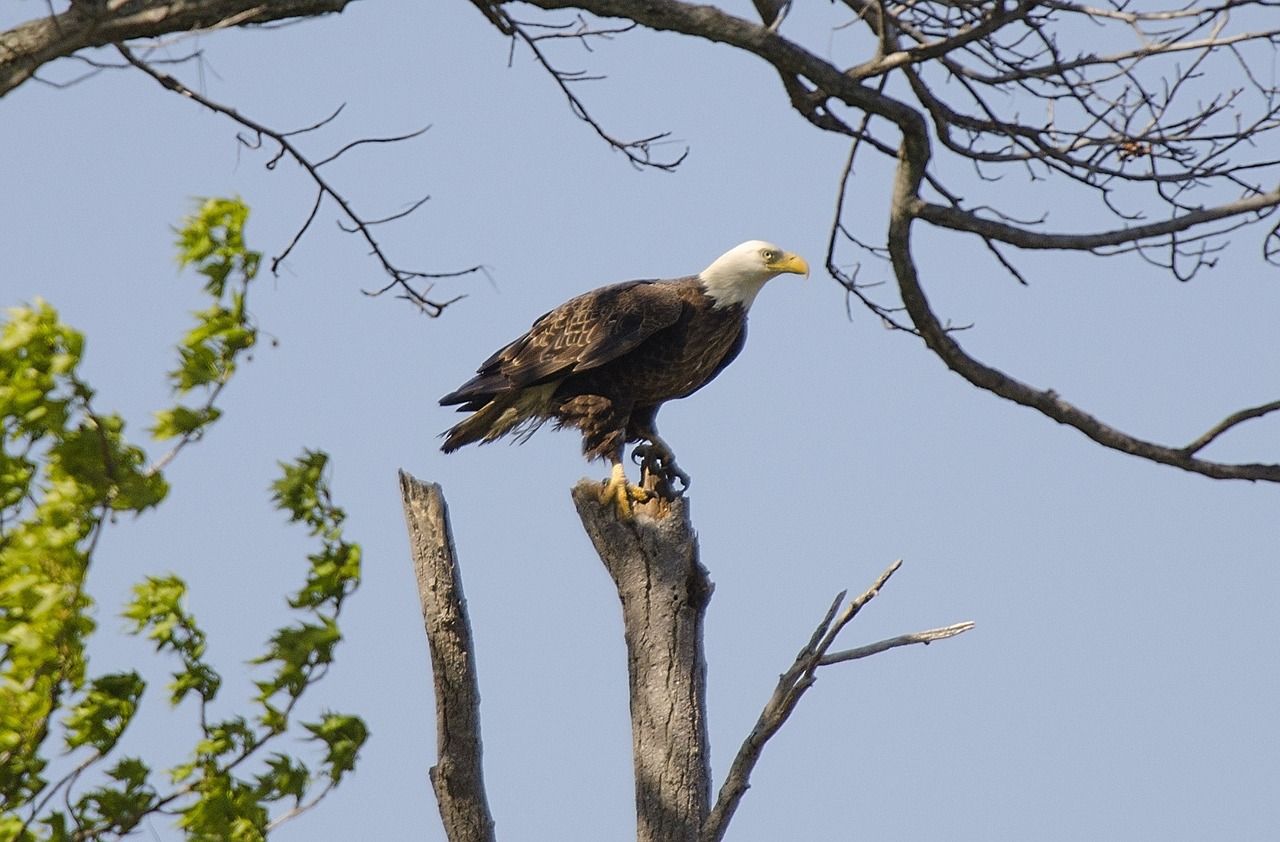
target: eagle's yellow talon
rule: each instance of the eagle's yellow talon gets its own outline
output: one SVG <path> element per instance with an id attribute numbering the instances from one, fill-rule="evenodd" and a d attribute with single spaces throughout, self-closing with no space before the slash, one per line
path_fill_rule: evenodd
<path id="1" fill-rule="evenodd" d="M 653 492 L 631 483 L 627 480 L 624 467 L 620 462 L 613 466 L 610 478 L 606 481 L 601 493 L 601 500 L 615 504 L 619 517 L 630 517 L 634 513 L 633 504 L 647 502 L 656 496 Z"/>

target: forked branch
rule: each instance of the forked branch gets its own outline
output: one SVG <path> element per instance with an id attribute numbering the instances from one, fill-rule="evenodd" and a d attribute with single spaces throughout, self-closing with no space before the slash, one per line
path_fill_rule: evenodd
<path id="1" fill-rule="evenodd" d="M 503 8 L 502 3 L 488 0 L 471 0 L 502 34 L 512 39 L 512 47 L 518 41 L 529 49 L 538 65 L 551 77 L 567 101 L 574 116 L 584 122 L 609 146 L 622 153 L 633 166 L 639 169 L 675 170 L 688 155 L 688 148 L 673 158 L 660 158 L 655 155 L 655 148 L 670 142 L 669 132 L 665 132 L 630 140 L 619 138 L 605 128 L 592 114 L 584 102 L 572 89 L 573 83 L 595 81 L 602 77 L 562 69 L 554 63 L 539 44 L 547 39 L 570 39 L 579 42 L 590 52 L 592 39 L 607 39 L 630 30 L 635 26 L 595 28 L 588 25 L 580 15 L 573 24 L 557 25 L 531 23 L 514 18 Z M 549 30 L 535 33 L 534 29 Z"/>
<path id="2" fill-rule="evenodd" d="M 264 136 L 277 144 L 280 150 L 266 164 L 272 170 L 282 157 L 288 156 L 306 172 L 316 187 L 316 196 L 308 215 L 291 240 L 271 261 L 272 272 L 277 274 L 281 264 L 311 226 L 325 200 L 332 200 L 351 224 L 342 228 L 349 233 L 358 233 L 391 280 L 383 287 L 364 293 L 375 296 L 399 288 L 401 297 L 411 302 L 427 315 L 434 317 L 464 296 L 442 299 L 429 296 L 433 283 L 439 279 L 456 277 L 483 271 L 481 266 L 446 272 L 427 272 L 402 269 L 394 264 L 373 233 L 374 226 L 402 218 L 422 205 L 427 198 L 419 199 L 407 209 L 379 219 L 366 219 L 324 175 L 320 169 L 352 149 L 365 144 L 401 142 L 421 135 L 426 129 L 387 138 L 365 138 L 349 143 L 321 160 L 314 161 L 300 149 L 293 139 L 297 136 L 321 128 L 335 118 L 341 109 L 318 123 L 296 131 L 279 131 L 241 113 L 236 109 L 213 100 L 191 89 L 176 78 L 141 59 L 124 43 L 114 45 L 129 64 L 140 70 L 165 88 L 228 118 L 255 133 L 253 138 L 239 137 L 240 143 L 256 149 Z M 415 288 L 414 281 L 427 281 L 424 289 Z"/>
<path id="3" fill-rule="evenodd" d="M 163 36 L 313 17 L 341 12 L 352 0 L 273 0 L 267 4 L 260 0 L 131 0 L 127 2 L 70 2 L 62 12 L 52 12 L 53 3 L 30 4 L 50 11 L 47 15 L 18 24 L 0 34 L 0 97 L 31 78 L 47 63 L 70 56 L 83 49 Z"/>
<path id="4" fill-rule="evenodd" d="M 927 631 L 904 635 L 853 649 L 829 654 L 830 649 L 839 634 L 869 601 L 874 598 L 902 563 L 899 559 L 878 577 L 869 589 L 840 609 L 847 593 L 838 594 L 806 645 L 798 654 L 792 666 L 780 676 L 776 689 L 766 704 L 755 726 L 738 751 L 700 835 L 699 842 L 718 842 L 723 839 L 731 819 L 749 786 L 749 778 L 768 740 L 775 735 L 793 712 L 802 696 L 816 682 L 816 672 L 819 667 L 865 657 L 897 647 L 919 643 L 926 644 L 960 634 L 974 627 L 974 623 L 966 622 Z"/>

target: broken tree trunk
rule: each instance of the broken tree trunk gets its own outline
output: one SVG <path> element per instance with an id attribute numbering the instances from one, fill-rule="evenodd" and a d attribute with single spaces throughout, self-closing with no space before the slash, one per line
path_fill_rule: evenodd
<path id="1" fill-rule="evenodd" d="M 711 791 L 709 752 L 705 707 L 706 671 L 703 649 L 703 618 L 713 588 L 706 570 L 699 564 L 696 538 L 685 499 L 657 500 L 636 507 L 634 516 L 620 516 L 612 502 L 601 502 L 599 483 L 583 480 L 573 488 L 573 497 L 583 525 L 617 587 L 622 606 L 625 645 L 627 649 L 637 813 L 638 842 L 696 842 L 709 810 Z"/>

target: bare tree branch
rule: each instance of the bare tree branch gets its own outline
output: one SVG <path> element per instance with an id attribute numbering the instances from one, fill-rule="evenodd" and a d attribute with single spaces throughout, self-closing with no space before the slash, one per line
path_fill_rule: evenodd
<path id="1" fill-rule="evenodd" d="M 553 64 L 537 43 L 546 36 L 529 34 L 528 25 L 507 17 L 512 36 L 523 42 L 532 53 L 536 61 L 553 79 L 568 102 L 573 114 L 592 128 L 598 136 L 614 149 L 624 154 L 632 165 L 639 169 L 649 168 L 666 171 L 673 171 L 686 159 L 689 149 L 685 149 L 676 157 L 664 160 L 654 157 L 655 147 L 669 142 L 670 132 L 664 132 L 632 140 L 624 140 L 614 136 L 592 115 L 584 103 L 571 88 L 572 83 L 600 79 L 575 72 L 562 70 Z M 585 44 L 590 37 L 600 37 L 600 32 L 585 30 L 569 36 Z"/>
<path id="2" fill-rule="evenodd" d="M 1275 61 L 1280 41 L 1273 0 L 1215 0 L 1166 6 L 1119 3 L 1096 7 L 1068 0 L 958 3 L 941 0 L 889 5 L 867 0 L 842 0 L 865 33 L 865 60 L 843 70 L 827 58 L 828 44 L 812 49 L 782 33 L 777 2 L 755 4 L 767 26 L 738 18 L 713 6 L 670 0 L 529 0 L 545 10 L 572 9 L 729 45 L 773 65 L 794 110 L 817 128 L 856 138 L 844 172 L 826 262 L 831 275 L 886 324 L 919 336 L 948 366 L 975 385 L 1079 430 L 1103 446 L 1210 477 L 1280 482 L 1280 463 L 1227 464 L 1194 458 L 1208 440 L 1180 448 L 1157 444 L 1126 433 L 1061 399 L 1053 390 L 1037 390 L 966 354 L 928 302 L 912 253 L 911 225 L 916 220 L 974 235 L 1021 284 L 1028 276 L 997 247 L 1002 243 L 1020 248 L 1082 251 L 1105 257 L 1129 251 L 1183 281 L 1214 265 L 1229 233 L 1271 217 L 1280 201 L 1280 87 L 1253 69 Z M 1044 218 L 1022 223 L 992 203 L 968 206 L 955 183 L 955 160 L 969 162 L 983 184 L 1013 170 L 1036 182 L 1052 177 L 1098 206 L 1096 217 L 1115 217 L 1121 224 L 1073 233 L 1044 231 Z M 888 253 L 901 303 L 876 301 L 837 258 L 838 243 L 861 245 L 850 222 L 867 218 L 865 200 L 851 201 L 848 183 L 858 154 L 890 157 L 897 170 L 889 212 Z M 1211 437 L 1259 415 L 1243 409 Z M 1274 227 L 1266 234 L 1265 255 L 1278 253 Z M 1207 97 L 1198 80 L 1212 73 L 1216 82 Z M 943 196 L 942 203 L 924 198 L 924 188 Z M 841 107 L 861 114 L 861 120 L 845 119 Z M 885 86 L 895 74 L 902 83 Z"/>
<path id="3" fill-rule="evenodd" d="M 919 218 L 945 228 L 977 234 L 986 239 L 1010 244 L 1023 249 L 1096 251 L 1109 247 L 1121 246 L 1180 233 L 1210 223 L 1256 214 L 1260 219 L 1274 212 L 1280 201 L 1280 185 L 1276 189 L 1212 207 L 1188 211 L 1161 222 L 1130 226 L 1102 232 L 1076 234 L 1043 232 L 982 217 L 974 213 L 922 201 L 913 202 L 911 210 Z"/>
<path id="4" fill-rule="evenodd" d="M 933 642 L 955 636 L 976 627 L 974 622 L 968 621 L 945 627 L 906 634 L 851 649 L 829 654 L 820 659 L 819 666 L 825 666 L 851 660 L 862 659 L 895 648 L 917 644 L 927 645 Z"/>
<path id="5" fill-rule="evenodd" d="M 914 202 L 929 154 L 927 137 L 921 125 L 905 136 L 904 152 L 895 183 L 888 238 L 889 252 L 905 307 L 928 347 L 952 369 L 974 385 L 1012 401 L 1038 410 L 1052 419 L 1075 428 L 1093 440 L 1107 447 L 1217 479 L 1241 479 L 1280 482 L 1280 464 L 1227 464 L 1197 459 L 1188 450 L 1160 445 L 1136 438 L 1104 423 L 1062 399 L 1052 390 L 1037 390 L 967 355 L 933 313 L 918 277 L 910 242 Z"/>
<path id="6" fill-rule="evenodd" d="M 127 62 L 151 77 L 163 87 L 229 118 L 254 132 L 257 138 L 251 141 L 241 137 L 242 144 L 256 147 L 264 136 L 278 144 L 280 151 L 266 164 L 270 170 L 286 154 L 305 170 L 317 188 L 317 196 L 307 217 L 292 239 L 271 262 L 272 273 L 277 273 L 280 265 L 308 230 L 326 197 L 337 204 L 352 226 L 343 230 L 360 235 L 391 280 L 385 287 L 364 293 L 376 296 L 398 287 L 403 297 L 415 304 L 425 314 L 435 318 L 464 295 L 442 300 L 429 297 L 432 281 L 483 271 L 479 265 L 451 272 L 433 273 L 401 269 L 392 263 L 382 246 L 373 236 L 372 226 L 403 217 L 423 204 L 425 198 L 417 201 L 409 209 L 378 220 L 365 220 L 352 205 L 320 172 L 320 167 L 332 162 L 349 150 L 364 143 L 398 142 L 420 136 L 426 129 L 390 138 L 369 138 L 346 144 L 337 152 L 317 162 L 311 161 L 292 140 L 294 136 L 317 129 L 333 120 L 341 109 L 320 122 L 302 129 L 289 132 L 275 130 L 242 114 L 237 110 L 196 92 L 169 74 L 161 71 L 140 59 L 125 44 L 115 44 L 116 48 Z M 426 280 L 430 283 L 420 291 L 413 286 L 413 280 Z"/>
<path id="7" fill-rule="evenodd" d="M 794 710 L 803 694 L 816 682 L 816 670 L 821 666 L 868 656 L 888 649 L 913 643 L 926 643 L 954 636 L 975 627 L 972 622 L 959 623 L 946 628 L 906 635 L 855 649 L 828 655 L 828 651 L 839 634 L 869 601 L 874 598 L 902 564 L 900 559 L 883 572 L 867 591 L 849 602 L 843 611 L 838 610 L 846 594 L 839 594 L 790 668 L 780 676 L 778 683 L 754 727 L 735 756 L 715 804 L 710 813 L 699 837 L 699 842 L 719 842 L 723 839 L 733 815 L 749 787 L 749 778 L 767 743 L 780 729 Z"/>
<path id="8" fill-rule="evenodd" d="M 1259 418 L 1276 411 L 1280 410 L 1280 400 L 1258 406 L 1241 410 L 1229 416 L 1181 450 L 1188 455 L 1193 455 L 1201 450 L 1221 435 L 1233 427 L 1251 419 Z"/>
<path id="9" fill-rule="evenodd" d="M 319 16 L 343 11 L 351 0 L 275 0 L 265 3 L 260 0 L 116 0 L 112 2 L 74 2 L 63 12 L 32 20 L 0 33 L 0 97 L 32 77 L 39 68 L 50 61 L 69 56 L 82 49 L 166 35 Z"/>
<path id="10" fill-rule="evenodd" d="M 439 484 L 422 483 L 401 470 L 399 481 L 434 676 L 438 758 L 430 775 L 449 842 L 494 842 L 494 822 L 488 807 L 483 775 L 479 712 L 479 695 L 474 647 L 446 504 Z"/>

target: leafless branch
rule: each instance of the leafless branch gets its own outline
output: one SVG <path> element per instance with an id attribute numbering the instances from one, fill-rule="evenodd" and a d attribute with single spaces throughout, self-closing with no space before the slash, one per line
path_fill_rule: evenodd
<path id="1" fill-rule="evenodd" d="M 396 143 L 412 139 L 420 136 L 430 129 L 429 125 L 415 131 L 395 136 L 385 137 L 363 138 L 350 142 L 328 157 L 315 163 L 315 167 L 319 168 L 337 159 L 348 151 L 360 145 L 369 144 Z"/>
<path id="2" fill-rule="evenodd" d="M 549 74 L 568 102 L 573 114 L 591 127 L 594 132 L 612 148 L 623 153 L 632 165 L 640 169 L 649 168 L 673 172 L 689 154 L 687 148 L 675 158 L 659 159 L 654 156 L 655 147 L 669 142 L 670 132 L 665 132 L 632 140 L 623 140 L 606 131 L 601 123 L 590 113 L 585 104 L 569 86 L 573 82 L 597 80 L 602 77 L 588 76 L 580 72 L 564 71 L 553 64 L 538 43 L 548 37 L 547 33 L 536 34 L 529 32 L 530 24 L 515 20 L 504 14 L 503 19 L 509 31 L 509 36 L 524 43 L 532 53 L 537 63 Z M 587 45 L 589 37 L 598 36 L 603 32 L 585 28 L 570 36 Z M 612 32 L 625 31 L 626 27 Z"/>
<path id="3" fill-rule="evenodd" d="M 1280 400 L 1258 406 L 1241 410 L 1229 416 L 1187 446 L 1182 448 L 1182 452 L 1189 456 L 1193 455 L 1203 449 L 1222 434 L 1245 421 L 1261 417 L 1270 413 L 1280 410 Z"/>
<path id="4" fill-rule="evenodd" d="M 904 156 L 904 166 L 899 168 L 895 192 L 900 200 L 894 203 L 889 228 L 889 250 L 904 305 L 926 344 L 949 367 L 974 385 L 1019 404 L 1036 409 L 1058 422 L 1073 427 L 1104 446 L 1160 463 L 1219 479 L 1241 479 L 1280 482 L 1280 464 L 1227 464 L 1194 458 L 1192 451 L 1157 444 L 1137 438 L 1108 425 L 1064 400 L 1053 390 L 1037 390 L 979 361 L 966 353 L 937 318 L 920 283 L 911 248 L 912 201 L 905 199 L 918 189 L 923 167 L 929 158 L 921 129 L 918 134 L 908 135 L 908 147 L 916 145 L 916 154 Z"/>
<path id="5" fill-rule="evenodd" d="M 828 654 L 819 661 L 819 667 L 851 660 L 862 659 L 890 649 L 909 645 L 930 643 L 957 635 L 975 627 L 975 623 L 968 621 L 946 627 L 906 634 L 847 650 Z"/>
<path id="6" fill-rule="evenodd" d="M 972 622 L 961 623 L 946 628 L 906 635 L 852 650 L 827 654 L 839 634 L 869 601 L 874 598 L 903 563 L 899 559 L 879 576 L 869 589 L 840 609 L 846 593 L 839 594 L 790 668 L 780 676 L 778 683 L 755 725 L 735 756 L 719 794 L 699 837 L 699 842 L 718 842 L 723 839 L 731 819 L 749 786 L 749 778 L 767 743 L 789 718 L 803 695 L 816 681 L 816 671 L 821 666 L 868 656 L 888 649 L 913 643 L 926 643 L 957 635 L 974 627 Z"/>
<path id="7" fill-rule="evenodd" d="M 285 132 L 275 130 L 193 90 L 175 78 L 140 59 L 125 44 L 115 44 L 116 48 L 129 64 L 144 72 L 166 89 L 182 95 L 215 112 L 224 115 L 253 132 L 254 138 L 239 138 L 242 143 L 251 148 L 259 146 L 264 136 L 278 144 L 279 150 L 266 164 L 272 169 L 282 157 L 288 156 L 306 171 L 317 188 L 316 198 L 306 219 L 284 249 L 270 261 L 274 274 L 313 223 L 325 198 L 333 201 L 351 224 L 347 231 L 359 234 L 391 280 L 382 288 L 364 293 L 376 296 L 398 287 L 401 297 L 411 301 L 425 314 L 436 317 L 463 295 L 444 300 L 430 297 L 431 283 L 421 290 L 412 285 L 415 280 L 433 281 L 482 271 L 482 267 L 476 266 L 454 272 L 432 273 L 402 269 L 394 264 L 370 230 L 373 225 L 402 217 L 422 204 L 425 199 L 419 201 L 407 211 L 375 221 L 366 220 L 338 190 L 320 173 L 320 168 L 361 143 L 382 143 L 408 139 L 422 134 L 426 129 L 391 138 L 370 138 L 348 144 L 327 158 L 314 162 L 291 140 L 298 135 L 316 130 L 336 118 L 341 108 L 321 121 L 301 129 Z"/>
<path id="8" fill-rule="evenodd" d="M 269 3 L 252 0 L 132 0 L 128 2 L 75 2 L 63 11 L 25 22 L 0 33 L 0 97 L 32 77 L 46 63 L 72 55 L 82 49 L 168 35 L 321 16 L 342 11 L 352 0 L 273 0 Z"/>

